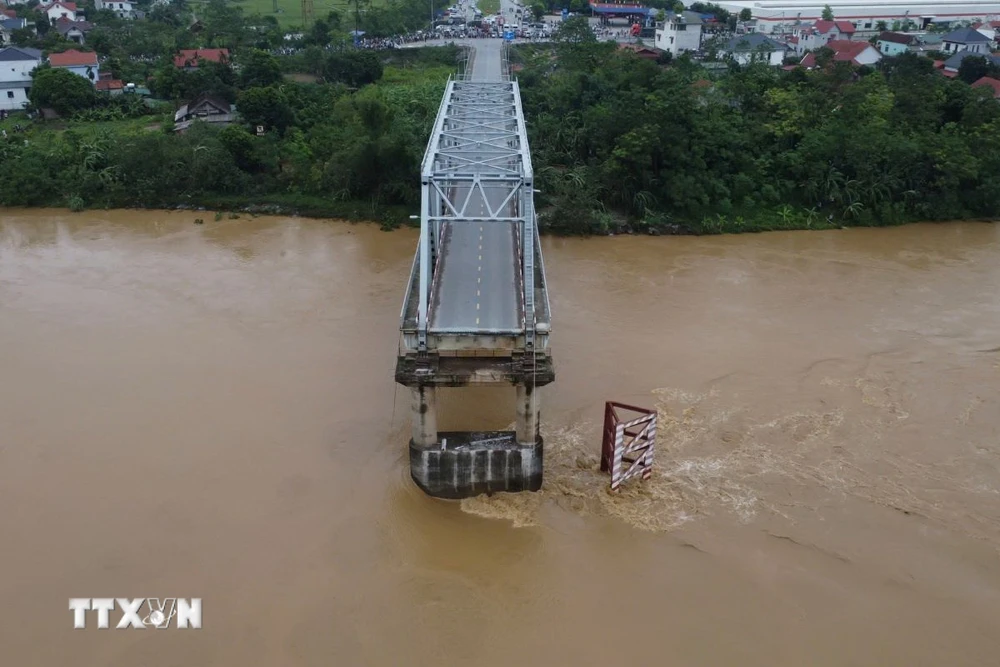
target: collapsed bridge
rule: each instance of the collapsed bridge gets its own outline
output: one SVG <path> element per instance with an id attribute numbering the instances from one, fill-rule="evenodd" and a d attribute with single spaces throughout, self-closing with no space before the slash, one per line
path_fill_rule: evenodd
<path id="1" fill-rule="evenodd" d="M 411 477 L 425 492 L 436 497 L 459 498 L 497 491 L 538 490 L 542 482 L 542 439 L 540 433 L 540 387 L 555 381 L 549 346 L 550 308 L 533 201 L 533 173 L 518 85 L 509 75 L 505 46 L 497 40 L 476 40 L 472 71 L 449 79 L 422 164 L 422 189 L 420 238 L 403 305 L 395 380 L 410 389 L 413 433 L 410 443 Z M 436 388 L 507 384 L 516 389 L 516 431 L 438 432 Z"/>

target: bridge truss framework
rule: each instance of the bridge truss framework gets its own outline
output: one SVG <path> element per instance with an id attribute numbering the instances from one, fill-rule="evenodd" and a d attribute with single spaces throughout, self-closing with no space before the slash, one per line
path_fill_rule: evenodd
<path id="1" fill-rule="evenodd" d="M 421 234 L 419 245 L 419 267 L 418 344 L 421 351 L 426 351 L 434 270 L 439 264 L 442 223 L 451 222 L 466 223 L 513 222 L 517 229 L 523 292 L 522 329 L 515 331 L 447 330 L 433 333 L 524 333 L 526 350 L 533 350 L 535 329 L 535 249 L 538 242 L 533 196 L 533 172 L 518 84 L 514 81 L 484 82 L 453 79 L 448 82 L 422 164 Z M 469 213 L 469 202 L 480 199 L 486 203 L 486 215 Z"/>

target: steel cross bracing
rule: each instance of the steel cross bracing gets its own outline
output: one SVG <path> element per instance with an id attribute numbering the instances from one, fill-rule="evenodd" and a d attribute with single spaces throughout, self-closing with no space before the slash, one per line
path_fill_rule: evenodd
<path id="1" fill-rule="evenodd" d="M 518 85 L 515 81 L 480 82 L 449 80 L 422 164 L 422 188 L 418 322 L 418 342 L 421 349 L 425 349 L 432 289 L 442 247 L 442 224 L 506 222 L 515 224 L 520 256 L 510 258 L 519 264 L 523 290 L 522 324 L 527 348 L 533 347 L 535 327 L 534 291 L 536 224 L 533 203 L 533 173 Z M 475 202 L 478 210 L 470 210 L 470 202 Z"/>

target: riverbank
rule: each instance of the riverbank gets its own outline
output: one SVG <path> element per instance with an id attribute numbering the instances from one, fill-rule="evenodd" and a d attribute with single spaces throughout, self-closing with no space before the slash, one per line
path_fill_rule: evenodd
<path id="1" fill-rule="evenodd" d="M 154 215 L 158 213 L 189 213 L 192 224 L 269 217 L 288 217 L 312 219 L 327 222 L 342 222 L 377 226 L 383 231 L 391 231 L 403 228 L 420 228 L 419 220 L 410 218 L 409 209 L 404 207 L 389 207 L 373 210 L 366 202 L 332 202 L 318 198 L 289 197 L 259 200 L 249 204 L 238 198 L 207 198 L 197 203 L 142 207 L 131 206 L 73 209 L 64 206 L 16 207 L 0 208 L 0 220 L 5 212 L 31 211 L 38 212 L 50 211 L 59 216 L 79 214 L 83 216 L 96 215 L 103 211 L 111 213 L 137 211 Z M 717 226 L 706 230 L 687 227 L 682 225 L 644 226 L 622 222 L 598 233 L 584 234 L 562 234 L 541 224 L 539 230 L 542 236 L 562 238 L 581 237 L 642 236 L 706 236 L 791 231 L 824 231 L 868 227 L 873 225 L 844 225 L 823 221 L 796 226 L 795 221 L 777 217 L 770 222 L 761 221 L 752 226 L 738 220 L 717 222 Z M 998 223 L 1000 218 L 972 218 L 964 220 L 936 221 L 905 221 L 877 227 L 895 227 L 924 224 Z"/>

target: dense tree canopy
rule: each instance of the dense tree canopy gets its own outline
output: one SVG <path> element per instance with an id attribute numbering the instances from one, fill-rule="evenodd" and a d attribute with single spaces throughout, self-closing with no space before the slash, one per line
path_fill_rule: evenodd
<path id="1" fill-rule="evenodd" d="M 33 82 L 30 92 L 30 103 L 36 108 L 50 108 L 62 115 L 69 115 L 77 111 L 90 108 L 96 103 L 97 95 L 91 81 L 62 68 L 41 68 L 34 73 Z"/>
<path id="2" fill-rule="evenodd" d="M 354 52 L 346 60 L 357 65 L 342 76 L 349 81 L 301 84 L 286 80 L 274 81 L 274 71 L 268 55 L 251 55 L 252 66 L 234 74 L 226 68 L 200 67 L 192 73 L 165 66 L 158 72 L 155 88 L 184 100 L 190 93 L 230 91 L 241 116 L 241 123 L 220 129 L 197 122 L 183 134 L 174 134 L 168 120 L 160 132 L 140 123 L 110 131 L 76 121 L 64 133 L 36 124 L 22 140 L 0 141 L 0 205 L 47 205 L 70 202 L 75 206 L 154 206 L 238 202 L 239 206 L 268 201 L 286 203 L 295 208 L 371 219 L 390 207 L 403 206 L 408 214 L 419 205 L 419 164 L 447 77 L 458 61 L 458 49 L 452 46 L 384 53 Z M 67 112 L 91 103 L 76 96 L 83 91 L 94 96 L 92 84 L 65 70 L 44 70 L 32 91 Z M 127 117 L 130 103 L 149 111 L 134 95 L 123 95 L 102 101 Z M 371 85 L 367 80 L 381 77 L 384 71 L 393 78 L 393 83 Z M 258 136 L 256 126 L 264 126 L 263 136 Z"/>
<path id="3" fill-rule="evenodd" d="M 520 79 L 540 191 L 539 206 L 548 229 L 571 233 L 603 231 L 624 220 L 638 226 L 672 224 L 698 232 L 822 224 L 884 224 L 910 220 L 1000 215 L 1000 190 L 993 175 L 1000 164 L 1000 107 L 989 93 L 939 75 L 928 60 L 911 54 L 886 59 L 880 70 L 861 76 L 847 63 L 831 63 L 823 70 L 786 72 L 761 65 L 738 67 L 715 79 L 682 57 L 667 69 L 629 54 L 600 52 L 601 44 L 556 44 L 557 60 L 552 61 L 545 48 L 529 50 Z"/>

